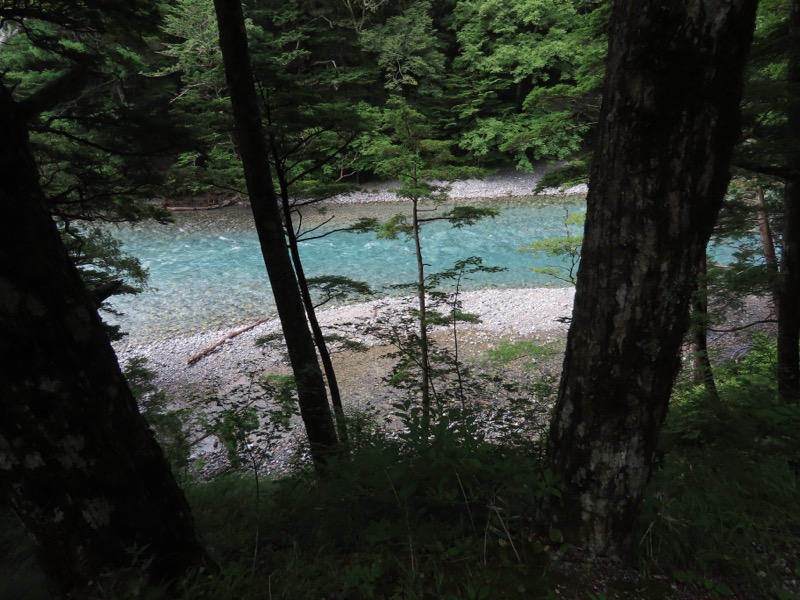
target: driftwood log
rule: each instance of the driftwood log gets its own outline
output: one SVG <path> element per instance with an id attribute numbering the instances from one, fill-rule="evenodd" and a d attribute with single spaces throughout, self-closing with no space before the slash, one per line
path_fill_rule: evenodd
<path id="1" fill-rule="evenodd" d="M 200 351 L 192 356 L 187 361 L 187 365 L 193 365 L 222 345 L 227 341 L 236 337 L 270 320 L 271 317 L 265 317 L 257 321 L 242 328 L 236 330 L 228 334 L 218 341 L 204 348 Z"/>
<path id="2" fill-rule="evenodd" d="M 178 203 L 184 202 L 184 205 L 170 206 L 170 201 L 170 199 L 164 198 L 162 204 L 163 209 L 173 212 L 202 211 L 214 210 L 234 205 L 242 201 L 241 195 L 238 194 L 231 196 L 224 194 L 211 194 L 201 197 L 173 197 L 171 201 Z"/>
<path id="3" fill-rule="evenodd" d="M 235 199 L 220 204 L 204 206 L 198 206 L 194 207 L 190 206 L 164 206 L 165 209 L 172 212 L 204 211 L 214 210 L 230 206 L 235 204 L 236 200 Z"/>

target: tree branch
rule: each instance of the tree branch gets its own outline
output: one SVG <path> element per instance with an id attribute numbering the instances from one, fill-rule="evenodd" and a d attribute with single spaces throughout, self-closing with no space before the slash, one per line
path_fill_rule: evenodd
<path id="1" fill-rule="evenodd" d="M 18 105 L 21 117 L 27 122 L 41 113 L 54 107 L 63 102 L 64 98 L 72 96 L 79 92 L 89 82 L 92 72 L 84 65 L 75 65 L 61 76 L 48 83 L 27 98 L 19 102 Z"/>
<path id="2" fill-rule="evenodd" d="M 776 323 L 779 321 L 776 319 L 764 319 L 749 323 L 745 325 L 740 326 L 728 329 L 720 329 L 708 328 L 708 331 L 716 333 L 731 333 L 744 330 L 749 328 L 761 324 Z"/>

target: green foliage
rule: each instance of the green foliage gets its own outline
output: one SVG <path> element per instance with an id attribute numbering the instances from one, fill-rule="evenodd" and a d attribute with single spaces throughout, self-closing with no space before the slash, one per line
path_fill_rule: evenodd
<path id="1" fill-rule="evenodd" d="M 553 354 L 553 350 L 552 345 L 544 345 L 528 340 L 524 340 L 513 342 L 502 340 L 496 348 L 492 348 L 486 351 L 486 356 L 489 361 L 503 365 L 522 360 L 529 366 L 533 366 L 541 357 L 546 357 Z"/>
<path id="2" fill-rule="evenodd" d="M 747 598 L 781 597 L 779 592 L 788 576 L 787 567 L 800 550 L 800 525 L 795 508 L 798 482 L 797 457 L 800 447 L 800 409 L 779 402 L 775 381 L 776 358 L 774 343 L 758 337 L 750 351 L 740 363 L 727 363 L 715 369 L 719 400 L 708 398 L 700 387 L 680 391 L 675 397 L 662 438 L 664 465 L 650 489 L 643 518 L 647 526 L 642 548 L 649 560 L 670 564 L 679 569 L 679 576 L 724 596 L 731 589 L 745 589 Z"/>
<path id="3" fill-rule="evenodd" d="M 457 261 L 451 269 L 425 276 L 424 286 L 427 297 L 423 311 L 419 302 L 404 315 L 386 320 L 380 318 L 368 331 L 396 350 L 388 355 L 396 361 L 386 381 L 388 385 L 405 392 L 405 399 L 395 407 L 397 417 L 406 422 L 406 428 L 411 429 L 410 424 L 415 422 L 418 435 L 425 439 L 425 428 L 442 417 L 457 403 L 464 411 L 471 402 L 479 402 L 486 392 L 480 379 L 472 376 L 470 367 L 459 358 L 458 326 L 463 323 L 479 323 L 478 316 L 463 311 L 460 297 L 461 285 L 475 273 L 499 271 L 503 268 L 484 266 L 480 256 Z M 431 339 L 428 334 L 436 326 L 450 328 L 454 349 L 449 349 Z M 446 286 L 446 290 L 438 289 Z"/>
<path id="4" fill-rule="evenodd" d="M 167 5 L 161 29 L 170 36 L 162 42 L 160 53 L 171 59 L 170 64 L 164 65 L 158 75 L 179 74 L 186 85 L 179 91 L 179 97 L 188 100 L 209 102 L 224 97 L 226 85 L 219 46 L 216 19 L 213 3 L 202 0 L 178 0 Z"/>
<path id="5" fill-rule="evenodd" d="M 496 273 L 506 270 L 505 267 L 485 266 L 481 257 L 473 256 L 465 259 L 457 260 L 452 267 L 439 272 L 428 275 L 427 280 L 430 287 L 435 288 L 448 283 L 455 285 L 457 291 L 465 280 L 469 280 L 471 275 L 478 273 Z M 458 310 L 460 303 L 459 298 L 455 297 L 451 299 L 456 303 L 452 305 L 454 311 Z M 490 213 L 484 213 L 490 217 L 498 214 L 496 210 L 492 209 Z"/>
<path id="6" fill-rule="evenodd" d="M 711 301 L 711 323 L 717 322 L 728 307 L 741 305 L 748 295 L 767 296 L 774 294 L 778 284 L 778 266 L 769 264 L 766 259 L 767 252 L 757 230 L 757 223 L 761 217 L 765 217 L 771 233 L 778 259 L 781 252 L 781 237 L 776 233 L 782 230 L 783 199 L 781 186 L 761 176 L 736 177 L 730 183 L 726 200 L 716 225 L 712 240 L 727 255 L 723 265 L 710 258 L 706 283 Z M 759 207 L 758 194 L 763 194 L 764 210 Z"/>
<path id="7" fill-rule="evenodd" d="M 284 337 L 282 332 L 275 332 L 263 336 L 259 336 L 255 341 L 255 346 L 262 346 L 276 342 L 283 342 Z"/>
<path id="8" fill-rule="evenodd" d="M 275 403 L 277 406 L 268 412 L 269 422 L 280 431 L 285 431 L 289 430 L 291 417 L 297 414 L 296 397 L 296 382 L 292 376 L 284 375 L 273 375 L 264 376 L 260 382 L 262 387 L 268 395 Z"/>
<path id="9" fill-rule="evenodd" d="M 535 460 L 458 437 L 420 454 L 402 449 L 398 444 L 377 439 L 353 454 L 344 468 L 333 467 L 323 480 L 299 475 L 266 485 L 264 499 L 258 515 L 262 529 L 258 567 L 245 577 L 237 568 L 250 558 L 241 550 L 249 544 L 251 529 L 259 524 L 249 507 L 254 490 L 252 480 L 229 476 L 186 490 L 201 533 L 223 562 L 222 579 L 227 579 L 236 598 L 259 594 L 268 585 L 272 598 L 401 598 L 432 594 L 440 598 L 476 598 L 479 588 L 493 592 L 489 597 L 529 597 L 522 592 L 539 587 L 543 564 L 536 518 L 535 497 L 547 497 L 546 475 L 529 477 L 540 471 Z M 215 578 L 199 578 L 186 586 L 199 591 L 206 586 L 223 586 Z M 530 504 L 507 503 L 506 497 L 517 497 L 522 490 Z"/>
<path id="10" fill-rule="evenodd" d="M 583 226 L 585 219 L 585 213 L 575 213 L 571 214 L 567 213 L 563 223 L 567 235 L 563 237 L 538 240 L 520 248 L 521 252 L 536 254 L 542 253 L 550 257 L 566 259 L 568 265 L 553 267 L 538 267 L 531 270 L 541 273 L 566 282 L 575 285 L 583 240 L 582 236 L 571 235 L 575 228 Z"/>
<path id="11" fill-rule="evenodd" d="M 380 224 L 376 237 L 379 239 L 395 239 L 401 234 L 408 236 L 412 235 L 414 230 L 412 225 L 409 221 L 409 216 L 404 214 L 397 214 Z"/>
<path id="12" fill-rule="evenodd" d="M 106 1 L 77 3 L 66 12 L 61 2 L 37 1 L 2 5 L 2 52 L 0 56 L 0 83 L 10 89 L 25 121 L 48 207 L 56 219 L 71 257 L 77 263 L 90 291 L 119 278 L 125 282 L 115 293 L 133 293 L 144 284 L 146 275 L 134 259 L 123 254 L 109 232 L 86 222 L 135 220 L 152 217 L 164 219 L 164 211 L 146 200 L 158 195 L 160 180 L 155 165 L 184 137 L 180 128 L 162 118 L 162 108 L 167 96 L 167 83 L 141 76 L 142 69 L 155 57 L 145 38 L 156 30 L 160 5 L 149 0 L 132 6 Z M 119 332 L 111 327 L 111 335 L 119 338 Z"/>
<path id="13" fill-rule="evenodd" d="M 252 69 L 262 102 L 261 111 L 276 189 L 282 194 L 311 198 L 336 194 L 335 182 L 346 176 L 353 156 L 348 147 L 369 121 L 356 116 L 362 87 L 372 79 L 360 65 L 356 36 L 347 25 L 325 9 L 319 10 L 292 2 L 282 1 L 264 5 L 247 6 L 247 29 L 251 52 Z M 177 41 L 168 42 L 164 53 L 173 60 L 167 71 L 180 75 L 180 86 L 172 111 L 179 119 L 192 119 L 200 133 L 200 145 L 182 156 L 171 170 L 175 185 L 186 192 L 195 194 L 216 187 L 239 191 L 244 189 L 235 146 L 230 136 L 232 129 L 229 102 L 217 40 L 213 3 L 183 0 L 172 6 L 164 26 L 164 32 Z"/>
<path id="14" fill-rule="evenodd" d="M 224 446 L 230 467 L 234 470 L 247 469 L 257 474 L 272 447 L 290 427 L 291 419 L 298 414 L 296 395 L 296 383 L 292 376 L 274 374 L 261 377 L 258 382 L 266 396 L 266 409 L 248 394 L 233 394 L 226 398 L 215 396 L 203 399 L 202 415 L 198 415 L 199 425 L 207 434 L 216 435 Z"/>
<path id="15" fill-rule="evenodd" d="M 454 142 L 437 138 L 437 133 L 429 118 L 404 99 L 394 95 L 388 102 L 381 119 L 381 134 L 373 138 L 371 144 L 363 150 L 373 163 L 376 174 L 401 181 L 402 187 L 395 192 L 401 198 L 441 200 L 446 187 L 435 182 L 480 176 L 484 171 L 472 167 L 461 166 L 453 152 Z"/>
<path id="16" fill-rule="evenodd" d="M 325 339 L 327 343 L 339 344 L 344 350 L 352 352 L 364 352 L 368 350 L 368 346 L 360 341 L 352 339 L 336 333 L 326 334 Z"/>
<path id="17" fill-rule="evenodd" d="M 62 239 L 90 291 L 115 288 L 111 294 L 136 293 L 145 285 L 147 274 L 136 259 L 122 252 L 111 231 L 93 224 L 102 221 L 136 220 L 153 217 L 164 220 L 165 212 L 147 200 L 157 195 L 160 182 L 155 165 L 181 138 L 180 129 L 160 118 L 159 103 L 165 100 L 165 83 L 145 78 L 139 73 L 152 56 L 143 37 L 154 31 L 159 17 L 156 2 L 142 2 L 133 7 L 112 2 L 78 3 L 65 13 L 61 3 L 35 2 L 3 7 L 4 39 L 0 61 L 2 84 L 12 88 L 15 98 L 26 114 L 32 148 L 41 175 L 40 182 L 62 234 Z M 106 326 L 111 338 L 123 337 L 117 326 Z M 22 26 L 14 17 L 15 12 L 28 13 Z"/>
<path id="18" fill-rule="evenodd" d="M 255 478 L 238 473 L 228 473 L 203 483 L 196 483 L 186 488 L 186 494 L 191 506 L 193 515 L 207 545 L 222 562 L 230 564 L 249 558 L 253 532 L 257 524 L 257 520 L 273 507 L 272 499 L 273 483 L 269 480 L 259 481 L 263 498 L 259 508 L 262 514 L 258 516 L 252 509 L 256 488 Z"/>
<path id="19" fill-rule="evenodd" d="M 3 85 L 13 89 L 15 98 L 23 109 L 31 135 L 31 144 L 41 175 L 41 181 L 54 213 L 67 222 L 78 219 L 132 219 L 157 214 L 158 210 L 141 201 L 157 195 L 159 180 L 155 163 L 174 149 L 186 132 L 163 118 L 163 108 L 168 96 L 168 83 L 140 75 L 156 57 L 144 38 L 155 31 L 159 16 L 158 4 L 150 1 L 138 3 L 136 8 L 103 1 L 91 4 L 80 3 L 65 14 L 61 3 L 37 2 L 4 7 L 3 21 L 15 33 L 5 39 L 0 57 Z M 12 25 L 18 10 L 25 27 Z"/>
<path id="20" fill-rule="evenodd" d="M 307 284 L 310 290 L 318 296 L 315 306 L 320 306 L 332 301 L 341 301 L 347 299 L 368 297 L 374 294 L 369 285 L 363 282 L 354 280 L 343 276 L 329 275 L 327 276 L 312 277 L 307 279 Z"/>
<path id="21" fill-rule="evenodd" d="M 386 89 L 393 93 L 401 93 L 405 95 L 424 95 L 437 95 L 442 93 L 439 87 L 445 68 L 446 59 L 442 51 L 441 44 L 437 38 L 430 15 L 432 2 L 428 1 L 419 1 L 410 4 L 400 15 L 391 17 L 383 24 L 364 31 L 360 40 L 363 48 L 376 56 L 377 64 L 384 74 Z"/>
<path id="22" fill-rule="evenodd" d="M 306 570 L 288 568 L 276 574 L 273 590 L 281 597 L 314 597 L 336 589 L 337 596 L 362 598 L 403 597 L 415 589 L 441 593 L 438 597 L 470 597 L 458 584 L 460 577 L 435 584 L 436 573 L 466 565 L 467 581 L 485 578 L 478 574 L 485 571 L 494 589 L 498 589 L 489 564 L 499 559 L 517 562 L 510 547 L 512 543 L 523 558 L 533 545 L 527 538 L 536 530 L 534 504 L 523 513 L 514 512 L 523 506 L 506 504 L 505 496 L 515 496 L 516 485 L 529 490 L 521 473 L 537 472 L 537 467 L 522 455 L 501 455 L 502 451 L 471 437 L 469 425 L 459 426 L 448 436 L 442 435 L 435 446 L 413 446 L 406 450 L 391 442 L 379 441 L 355 454 L 344 469 L 336 468 L 322 481 L 286 480 L 276 495 L 275 504 L 282 508 L 271 515 L 273 524 L 268 529 L 278 537 L 290 536 L 284 543 Z"/>
<path id="23" fill-rule="evenodd" d="M 501 1 L 463 0 L 457 3 L 454 13 L 454 29 L 461 49 L 454 62 L 454 83 L 461 91 L 461 101 L 456 107 L 460 122 L 467 125 L 459 144 L 475 156 L 490 160 L 511 155 L 521 168 L 531 168 L 532 161 L 542 158 L 566 158 L 580 150 L 583 137 L 596 120 L 599 109 L 599 89 L 605 52 L 605 22 L 608 17 L 607 8 L 578 0 L 569 2 L 546 0 L 505 2 Z"/>
<path id="24" fill-rule="evenodd" d="M 241 172 L 229 133 L 233 128 L 230 108 L 218 39 L 216 19 L 213 3 L 202 0 L 180 0 L 168 6 L 161 28 L 164 32 L 161 53 L 170 60 L 154 75 L 178 77 L 179 83 L 171 101 L 170 114 L 172 119 L 192 121 L 197 133 L 197 146 L 184 149 L 177 157 L 169 171 L 171 188 L 177 193 L 199 195 L 210 190 L 216 185 L 236 190 L 244 189 Z"/>
<path id="25" fill-rule="evenodd" d="M 20 521 L 6 505 L 4 500 L 0 500 L 0 579 L 3 583 L 0 587 L 0 600 L 17 600 L 21 598 L 33 600 L 49 600 L 54 596 L 46 575 L 36 560 L 36 553 L 35 542 L 29 537 Z"/>
<path id="26" fill-rule="evenodd" d="M 787 83 L 791 43 L 789 39 L 789 6 L 779 0 L 767 0 L 759 3 L 755 32 L 747 69 L 742 107 L 743 132 L 742 141 L 736 149 L 735 163 L 749 171 L 776 176 L 786 172 L 791 154 L 797 151 L 797 140 L 792 139 L 787 123 L 787 114 L 790 98 L 797 97 L 797 90 Z"/>
<path id="27" fill-rule="evenodd" d="M 456 298 L 450 306 L 449 317 L 452 323 L 454 338 L 457 332 L 456 325 L 460 312 L 457 297 L 461 279 L 474 272 L 491 269 L 482 266 L 480 260 L 474 257 L 458 263 L 448 272 L 436 275 L 432 280 L 426 273 L 421 240 L 421 226 L 432 221 L 445 220 L 455 227 L 469 225 L 481 218 L 498 214 L 494 208 L 456 206 L 435 216 L 436 207 L 445 200 L 446 186 L 438 180 L 476 173 L 474 169 L 456 166 L 450 143 L 432 138 L 433 132 L 425 116 L 402 99 L 394 96 L 383 113 L 383 136 L 370 150 L 376 158 L 376 172 L 400 180 L 401 186 L 395 194 L 411 201 L 411 214 L 398 214 L 378 226 L 378 237 L 393 238 L 402 234 L 413 238 L 415 248 L 417 304 L 409 319 L 401 320 L 401 327 L 394 324 L 379 334 L 397 348 L 393 356 L 398 360 L 389 379 L 390 385 L 420 395 L 420 422 L 423 438 L 427 438 L 425 432 L 430 425 L 433 410 L 440 411 L 445 404 L 445 398 L 436 392 L 433 380 L 442 373 L 453 374 L 458 383 L 456 387 L 461 403 L 465 404 L 462 367 L 457 358 L 458 347 L 456 342 L 456 357 L 440 349 L 435 349 L 428 335 L 430 326 L 443 320 L 426 298 L 433 286 L 447 279 L 456 279 Z M 446 299 L 432 294 L 431 300 L 441 302 Z"/>
<path id="28" fill-rule="evenodd" d="M 457 206 L 443 213 L 443 219 L 449 222 L 455 228 L 459 228 L 472 225 L 478 221 L 485 218 L 494 218 L 500 214 L 499 209 L 486 206 Z"/>
<path id="29" fill-rule="evenodd" d="M 554 168 L 545 173 L 538 181 L 533 193 L 539 193 L 548 188 L 557 188 L 564 189 L 575 185 L 588 183 L 590 163 L 586 160 L 580 159 L 576 159 L 563 166 Z"/>
<path id="30" fill-rule="evenodd" d="M 248 449 L 249 435 L 260 427 L 257 409 L 250 405 L 226 408 L 214 420 L 210 431 L 219 437 L 222 442 L 231 465 L 235 469 L 239 469 L 242 465 L 241 455 Z"/>

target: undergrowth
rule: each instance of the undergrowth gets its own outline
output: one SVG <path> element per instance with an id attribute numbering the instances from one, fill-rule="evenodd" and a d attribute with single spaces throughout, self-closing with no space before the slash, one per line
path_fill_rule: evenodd
<path id="1" fill-rule="evenodd" d="M 656 564 L 669 569 L 678 580 L 696 584 L 722 597 L 791 599 L 800 597 L 800 526 L 798 476 L 800 449 L 800 406 L 781 403 L 778 399 L 775 345 L 765 338 L 758 338 L 742 362 L 727 362 L 715 370 L 719 399 L 708 396 L 701 386 L 677 389 L 662 436 L 663 469 L 654 477 L 644 509 L 641 557 L 646 568 Z"/>
<path id="2" fill-rule="evenodd" d="M 474 416 L 456 409 L 442 414 L 425 441 L 411 431 L 392 437 L 379 427 L 369 427 L 369 415 L 356 415 L 364 432 L 348 458 L 331 464 L 322 477 L 308 470 L 258 482 L 250 473 L 231 473 L 208 482 L 189 482 L 186 489 L 201 536 L 220 565 L 219 573 L 194 573 L 175 585 L 186 598 L 297 600 L 310 599 L 589 599 L 724 598 L 789 600 L 798 597 L 800 520 L 797 509 L 800 408 L 778 403 L 775 387 L 774 343 L 760 339 L 744 360 L 717 367 L 718 400 L 708 398 L 700 387 L 678 386 L 661 440 L 662 465 L 651 483 L 641 517 L 641 533 L 634 564 L 565 564 L 560 532 L 549 525 L 545 505 L 559 502 L 559 482 L 544 466 L 540 443 L 498 443 L 483 438 Z M 45 580 L 34 563 L 31 545 L 20 542 L 21 530 L 5 509 L 0 516 L 0 599 L 48 597 Z M 102 598 L 165 598 L 174 596 L 123 581 L 125 586 L 107 584 Z"/>

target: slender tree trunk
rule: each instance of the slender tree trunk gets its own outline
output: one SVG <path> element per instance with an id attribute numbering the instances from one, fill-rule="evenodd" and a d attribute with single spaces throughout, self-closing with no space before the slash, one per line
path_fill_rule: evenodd
<path id="1" fill-rule="evenodd" d="M 800 398 L 800 178 L 796 180 L 786 180 L 785 185 L 785 201 L 783 243 L 780 274 L 780 288 L 778 296 L 778 331 L 777 338 L 779 394 L 782 400 L 788 402 L 797 402 Z"/>
<path id="2" fill-rule="evenodd" d="M 238 141 L 250 202 L 263 255 L 285 337 L 289 356 L 298 391 L 298 401 L 311 448 L 312 457 L 317 468 L 322 467 L 331 453 L 337 450 L 338 442 L 324 382 L 319 366 L 313 340 L 309 330 L 296 276 L 286 244 L 279 208 L 268 161 L 268 149 L 260 117 L 259 104 L 253 80 L 243 14 L 240 0 L 214 0 L 226 77 L 229 85 Z"/>
<path id="3" fill-rule="evenodd" d="M 613 10 L 603 105 L 589 187 L 584 243 L 559 395 L 549 438 L 548 457 L 555 471 L 564 476 L 566 486 L 560 522 L 567 539 L 594 553 L 619 556 L 630 548 L 672 386 L 680 364 L 680 350 L 688 322 L 688 309 L 700 259 L 705 250 L 727 187 L 732 150 L 738 135 L 739 110 L 744 64 L 752 36 L 756 3 L 751 0 L 662 2 L 651 0 L 616 0 Z"/>
<path id="4" fill-rule="evenodd" d="M 297 277 L 301 295 L 318 354 L 323 367 L 334 412 L 335 422 L 339 440 L 343 444 L 347 445 L 348 439 L 347 424 L 337 378 L 330 353 L 328 349 L 324 334 L 316 314 L 316 310 L 310 292 L 299 251 L 297 236 L 293 227 L 292 211 L 289 201 L 288 190 L 283 180 L 279 175 L 281 182 L 281 196 L 284 219 L 284 225 L 287 236 L 289 250 Z"/>
<path id="5" fill-rule="evenodd" d="M 773 273 L 779 273 L 779 265 L 774 243 L 774 238 L 769 220 L 769 213 L 765 198 L 763 186 L 757 186 L 756 193 L 757 222 L 762 246 L 762 253 L 766 264 L 769 270 Z M 775 303 L 777 306 L 777 298 Z"/>
<path id="6" fill-rule="evenodd" d="M 695 365 L 695 383 L 703 385 L 709 398 L 716 401 L 719 397 L 714 378 L 713 369 L 708 352 L 708 302 L 707 273 L 707 260 L 705 251 L 701 256 L 696 288 L 692 298 L 692 310 L 693 320 L 692 327 L 693 349 Z"/>
<path id="7" fill-rule="evenodd" d="M 789 173 L 784 185 L 784 225 L 780 275 L 780 286 L 778 304 L 778 337 L 777 341 L 779 394 L 782 400 L 789 402 L 800 402 L 800 146 L 800 61 L 800 0 L 790 0 L 789 66 L 787 80 L 788 111 L 787 118 L 790 136 Z"/>
<path id="8" fill-rule="evenodd" d="M 28 145 L 27 130 L 6 88 L 0 85 L 0 131 L 4 131 L 0 152 L 0 212 L 6 225 L 0 239 L 0 496 L 5 497 L 38 543 L 43 564 L 63 594 L 88 592 L 107 573 L 117 568 L 134 566 L 133 550 L 141 552 L 139 559 L 155 580 L 165 582 L 180 577 L 188 568 L 211 564 L 198 540 L 190 510 L 162 452 L 142 416 L 119 367 L 92 300 L 61 242 L 55 225 L 45 209 L 36 167 Z"/>
<path id="9" fill-rule="evenodd" d="M 431 418 L 431 376 L 430 353 L 428 334 L 425 273 L 420 236 L 420 224 L 418 208 L 419 198 L 412 198 L 412 228 L 417 266 L 417 284 L 419 320 L 422 409 L 422 419 L 423 433 L 426 438 L 429 431 Z"/>

